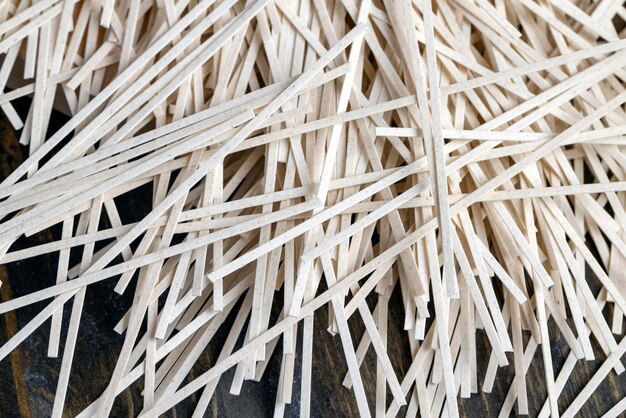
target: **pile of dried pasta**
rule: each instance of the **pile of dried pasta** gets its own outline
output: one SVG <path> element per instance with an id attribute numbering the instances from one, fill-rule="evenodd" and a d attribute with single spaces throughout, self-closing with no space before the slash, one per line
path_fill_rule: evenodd
<path id="1" fill-rule="evenodd" d="M 546 401 L 540 417 L 574 417 L 608 374 L 623 371 L 623 319 L 626 312 L 626 88 L 625 8 L 620 0 L 6 0 L 0 3 L 0 106 L 28 151 L 28 157 L 0 186 L 0 264 L 51 253 L 59 255 L 56 279 L 33 284 L 41 290 L 0 303 L 1 314 L 45 300 L 37 316 L 0 347 L 2 359 L 40 327 L 50 327 L 48 356 L 62 355 L 52 416 L 62 417 L 87 286 L 111 280 L 120 294 L 134 290 L 132 306 L 114 329 L 125 337 L 108 386 L 80 416 L 107 417 L 118 394 L 130 386 L 143 392 L 143 416 L 156 417 L 198 391 L 194 417 L 202 417 L 225 371 L 236 368 L 230 391 L 237 394 L 246 380 L 261 380 L 268 360 L 278 354 L 281 364 L 274 414 L 281 417 L 287 404 L 299 401 L 302 418 L 311 415 L 312 366 L 317 348 L 313 333 L 318 309 L 330 312 L 328 330 L 342 343 L 335 367 L 345 368 L 344 386 L 352 390 L 361 416 L 458 417 L 457 397 L 490 390 L 502 367 L 512 368 L 516 374 L 499 416 L 528 413 L 526 370 L 538 350 L 545 372 Z M 399 291 L 411 364 L 403 368 L 387 353 L 389 315 L 391 293 Z M 559 409 L 559 396 L 577 362 L 597 357 L 604 363 L 568 407 Z M 118 199 L 148 184 L 152 192 L 143 196 L 152 209 L 136 223 L 123 223 Z M 227 327 L 219 358 L 202 374 L 189 379 L 189 373 L 216 334 Z M 565 366 L 553 367 L 548 324 L 553 321 L 569 347 Z M 57 225 L 61 233 L 54 241 L 18 250 L 16 240 Z M 376 354 L 376 395 L 367 396 L 360 370 L 367 352 Z M 53 108 L 64 109 L 72 116 L 60 129 L 47 134 Z M 19 115 L 11 101 L 32 95 L 29 115 Z M 366 331 L 359 333 L 347 320 L 358 316 Z M 626 408 L 622 400 L 606 416 L 619 416 Z M 489 362 L 486 374 L 478 374 L 477 357 Z M 490 351 L 478 351 L 477 340 L 485 338 Z M 71 252 L 80 252 L 80 264 L 70 265 Z"/>

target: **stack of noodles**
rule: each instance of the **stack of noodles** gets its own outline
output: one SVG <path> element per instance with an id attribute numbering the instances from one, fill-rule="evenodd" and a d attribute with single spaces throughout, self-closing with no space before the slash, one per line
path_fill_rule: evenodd
<path id="1" fill-rule="evenodd" d="M 3 264 L 58 252 L 57 281 L 33 283 L 34 292 L 0 303 L 1 314 L 44 300 L 36 316 L 0 347 L 2 359 L 40 327 L 49 327 L 48 356 L 62 358 L 51 416 L 62 417 L 87 286 L 100 281 L 114 281 L 116 293 L 134 292 L 132 305 L 114 329 L 125 338 L 106 389 L 78 416 L 109 416 L 115 398 L 125 389 L 143 391 L 142 417 L 156 417 L 197 392 L 196 418 L 204 414 L 224 373 L 234 367 L 230 393 L 239 393 L 245 380 L 261 380 L 270 357 L 278 355 L 281 363 L 274 414 L 283 415 L 286 405 L 297 401 L 302 418 L 311 415 L 312 365 L 317 353 L 313 330 L 319 309 L 329 312 L 328 330 L 342 344 L 335 365 L 346 370 L 345 386 L 353 391 L 360 416 L 458 417 L 458 398 L 489 390 L 503 367 L 515 375 L 499 416 L 530 411 L 525 374 L 532 360 L 543 364 L 547 396 L 540 417 L 574 417 L 609 373 L 622 373 L 626 339 L 620 339 L 626 307 L 626 109 L 626 40 L 621 40 L 626 12 L 621 0 L 6 0 L 0 3 L 0 108 L 19 133 L 29 157 L 0 184 L 0 260 Z M 397 292 L 411 364 L 401 367 L 387 350 L 390 305 Z M 569 405 L 559 407 L 559 397 L 577 362 L 597 358 L 603 363 Z M 152 192 L 142 196 L 152 208 L 135 223 L 123 223 L 118 199 L 148 184 Z M 205 349 L 225 327 L 219 357 L 201 375 L 188 376 Z M 16 240 L 54 226 L 61 232 L 55 241 L 17 250 Z M 568 347 L 566 363 L 557 369 L 550 349 L 552 321 Z M 369 351 L 377 356 L 375 396 L 363 386 L 362 362 Z M 48 134 L 52 110 L 61 103 L 71 117 L 61 128 Z M 27 116 L 16 113 L 12 100 L 30 95 L 33 101 Z M 488 361 L 486 374 L 478 373 L 477 356 Z M 618 416 L 626 407 L 622 400 L 606 416 Z M 68 263 L 73 252 L 81 254 L 78 266 Z M 21 87 L 9 90 L 9 79 L 19 80 Z"/>

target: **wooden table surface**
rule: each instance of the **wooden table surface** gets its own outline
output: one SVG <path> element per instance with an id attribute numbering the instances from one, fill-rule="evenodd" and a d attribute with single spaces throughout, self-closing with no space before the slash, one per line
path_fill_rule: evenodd
<path id="1" fill-rule="evenodd" d="M 68 391 L 64 416 L 73 417 L 85 408 L 105 389 L 124 338 L 113 331 L 113 327 L 132 302 L 132 288 L 121 297 L 113 291 L 115 279 L 88 286 Z M 0 363 L 0 417 L 49 417 L 52 408 L 61 359 L 46 357 L 49 326 L 48 322 Z M 327 332 L 327 311 L 321 308 L 315 315 L 315 341 L 312 390 L 312 417 L 358 416 L 357 408 L 351 391 L 341 386 L 346 369 L 338 336 L 334 338 Z M 225 374 L 207 413 L 207 417 L 272 417 L 280 366 L 279 357 L 275 353 L 261 382 L 245 382 L 240 396 L 231 396 L 229 391 L 234 369 Z M 3 301 L 55 284 L 57 253 L 31 259 L 0 266 L 0 297 Z M 500 368 L 491 394 L 480 392 L 469 399 L 460 400 L 461 417 L 496 418 L 513 378 L 513 366 Z M 598 418 L 626 395 L 626 372 L 617 377 L 613 371 L 584 406 L 578 416 Z M 403 318 L 401 303 L 393 304 L 389 316 L 389 352 L 398 376 L 403 376 L 411 361 L 407 351 L 408 341 L 407 333 L 401 329 Z M 4 178 L 20 164 L 27 150 L 18 144 L 19 138 L 4 117 L 0 115 L 0 177 Z M 560 398 L 559 408 L 562 412 L 600 366 L 605 357 L 596 350 L 598 360 L 590 362 L 579 361 Z M 541 355 L 538 349 L 527 376 L 530 417 L 536 416 L 546 397 Z M 2 315 L 0 322 L 0 345 L 7 341 L 45 306 L 45 302 Z M 140 413 L 142 402 L 140 381 L 118 396 L 111 417 L 132 417 Z M 150 189 L 146 187 L 120 201 L 125 223 L 140 218 L 149 209 Z M 194 368 L 192 378 L 207 370 L 216 359 L 226 334 L 223 327 Z M 552 354 L 557 374 L 570 350 L 551 322 Z M 371 349 L 361 370 L 370 401 L 375 399 L 375 357 Z M 59 227 L 54 227 L 37 235 L 19 240 L 12 249 L 23 248 L 60 238 Z M 477 334 L 479 375 L 479 389 L 486 369 L 490 350 L 485 335 L 481 332 Z M 198 392 L 165 415 L 171 417 L 190 417 L 197 399 Z M 286 416 L 297 417 L 299 409 L 299 358 L 296 363 L 293 403 L 287 407 Z M 364 328 L 354 315 L 350 322 L 356 344 Z M 69 306 L 65 308 L 63 339 L 69 318 Z M 63 123 L 63 117 L 56 115 L 56 125 Z M 610 314 L 609 308 L 605 308 L 605 316 Z"/>

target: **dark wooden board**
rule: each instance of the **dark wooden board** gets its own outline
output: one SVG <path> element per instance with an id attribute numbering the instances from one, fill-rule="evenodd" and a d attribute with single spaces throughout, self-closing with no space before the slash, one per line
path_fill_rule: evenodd
<path id="1" fill-rule="evenodd" d="M 124 338 L 113 331 L 113 327 L 131 303 L 132 287 L 122 297 L 113 292 L 114 279 L 88 287 L 67 397 L 65 416 L 73 417 L 85 408 L 105 389 Z M 47 322 L 0 363 L 0 417 L 47 417 L 52 409 L 61 359 L 46 357 L 49 326 Z M 359 416 L 351 391 L 341 386 L 346 367 L 338 337 L 333 337 L 325 330 L 328 324 L 327 311 L 321 308 L 315 316 L 312 410 L 312 417 Z M 240 396 L 230 396 L 229 391 L 234 369 L 225 374 L 207 413 L 207 417 L 272 417 L 280 368 L 279 349 L 274 354 L 262 382 L 245 382 Z M 0 299 L 4 301 L 54 284 L 57 255 L 52 254 L 0 266 Z M 513 377 L 513 366 L 508 366 L 499 370 L 492 393 L 481 393 L 460 401 L 461 417 L 497 417 Z M 620 376 L 611 373 L 579 413 L 580 417 L 599 417 L 626 395 L 626 372 Z M 391 303 L 389 329 L 389 353 L 398 375 L 403 376 L 410 363 L 406 332 L 400 328 L 404 318 L 399 303 Z M 0 175 L 3 179 L 20 164 L 26 151 L 18 143 L 19 138 L 2 115 L 0 119 Z M 597 360 L 590 362 L 579 361 L 560 399 L 559 410 L 564 410 L 600 366 L 605 357 L 596 350 Z M 529 394 L 530 416 L 536 416 L 546 397 L 542 361 L 539 349 L 527 375 Z M 2 315 L 0 322 L 0 345 L 4 343 L 40 311 L 45 303 L 31 306 Z M 118 396 L 111 417 L 134 417 L 141 409 L 141 381 Z M 204 353 L 188 379 L 195 377 L 207 370 L 216 359 L 227 332 L 221 328 L 214 341 Z M 557 374 L 570 351 L 555 326 L 550 323 L 551 348 Z M 138 216 L 145 212 L 151 195 L 149 190 L 140 190 L 122 202 L 127 214 Z M 366 389 L 373 401 L 375 389 L 375 356 L 371 349 L 362 368 Z M 13 248 L 21 248 L 56 239 L 60 236 L 58 228 L 52 228 L 32 237 L 19 240 Z M 480 331 L 478 337 L 479 385 L 484 375 L 489 357 L 488 341 Z M 199 392 L 167 413 L 167 417 L 190 417 L 197 399 Z M 292 404 L 287 408 L 286 417 L 297 417 L 299 409 L 299 357 L 297 357 Z M 352 318 L 353 340 L 357 345 L 364 327 L 356 318 Z M 65 308 L 63 338 L 69 317 L 70 305 Z M 605 308 L 605 314 L 609 316 L 611 308 Z"/>

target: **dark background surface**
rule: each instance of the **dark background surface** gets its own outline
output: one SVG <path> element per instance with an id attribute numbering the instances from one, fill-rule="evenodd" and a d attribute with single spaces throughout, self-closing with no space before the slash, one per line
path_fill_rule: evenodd
<path id="1" fill-rule="evenodd" d="M 75 416 L 99 396 L 106 387 L 124 340 L 112 329 L 132 302 L 132 285 L 122 297 L 114 292 L 115 278 L 88 287 L 66 401 L 64 416 Z M 0 363 L 0 417 L 48 417 L 52 409 L 71 304 L 64 309 L 64 321 L 59 358 L 46 357 L 49 329 L 48 321 Z M 326 330 L 328 319 L 326 309 L 319 309 L 315 316 L 314 351 L 311 416 L 316 417 L 341 416 L 358 416 L 356 404 L 351 391 L 340 385 L 347 370 L 338 336 L 333 338 Z M 245 381 L 240 396 L 231 396 L 229 390 L 234 368 L 223 376 L 206 415 L 210 417 L 270 417 L 273 413 L 280 368 L 280 343 L 261 382 Z M 4 301 L 55 284 L 57 253 L 0 266 L 0 299 Z M 487 394 L 480 391 L 489 358 L 490 349 L 485 335 L 480 330 L 477 335 L 479 393 L 459 402 L 462 417 L 497 417 L 514 375 L 513 365 L 499 369 L 492 393 Z M 401 329 L 404 317 L 400 298 L 396 291 L 390 304 L 388 338 L 388 351 L 397 374 L 401 378 L 410 364 L 407 333 Z M 618 377 L 613 371 L 579 412 L 580 417 L 599 417 L 626 395 L 626 372 Z M 0 177 L 4 178 L 22 162 L 28 150 L 18 144 L 19 137 L 0 113 Z M 563 412 L 606 358 L 596 350 L 597 361 L 588 362 L 579 361 L 559 400 L 559 409 Z M 536 416 L 546 397 L 541 355 L 538 349 L 527 375 L 530 416 Z M 4 344 L 45 306 L 45 302 L 2 315 L 0 319 L 0 344 Z M 145 187 L 118 201 L 118 207 L 124 222 L 139 218 L 150 209 L 151 190 Z M 111 417 L 134 417 L 140 412 L 142 404 L 141 379 L 117 397 Z M 222 327 L 188 377 L 188 381 L 209 369 L 217 357 L 230 322 L 235 317 L 231 314 L 230 320 Z M 361 370 L 372 411 L 375 397 L 375 355 L 370 348 Z M 550 323 L 553 362 L 557 374 L 570 350 L 554 325 Z M 21 239 L 13 246 L 13 250 L 60 239 L 60 228 L 55 227 L 28 238 Z M 292 404 L 287 407 L 285 416 L 298 417 L 300 392 L 299 381 L 300 360 L 297 355 Z M 171 417 L 190 417 L 199 395 L 199 391 L 165 415 Z M 354 344 L 358 344 L 364 328 L 355 314 L 350 321 Z M 51 130 L 66 120 L 61 114 L 54 114 Z M 73 262 L 77 259 L 78 251 L 73 251 Z M 605 316 L 611 314 L 610 308 L 605 308 Z M 25 102 L 18 106 L 23 109 L 29 105 Z"/>

